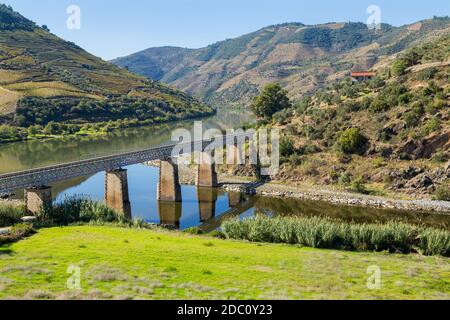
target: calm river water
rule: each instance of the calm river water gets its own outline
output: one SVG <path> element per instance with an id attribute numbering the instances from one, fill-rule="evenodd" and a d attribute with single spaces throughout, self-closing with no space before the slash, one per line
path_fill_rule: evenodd
<path id="1" fill-rule="evenodd" d="M 328 216 L 349 221 L 368 222 L 380 222 L 394 219 L 407 220 L 411 223 L 423 223 L 443 228 L 450 229 L 450 216 L 394 210 L 385 210 L 331 205 L 326 203 L 261 197 L 247 197 L 243 195 L 229 194 L 222 190 L 204 189 L 199 190 L 194 186 L 186 185 L 182 186 L 183 203 L 175 205 L 165 204 L 156 202 L 156 191 L 159 172 L 158 168 L 141 165 L 128 166 L 129 191 L 133 217 L 139 217 L 149 222 L 167 225 L 182 229 L 198 226 L 208 231 L 216 229 L 222 220 L 232 216 L 247 217 L 257 214 L 262 214 L 274 216 L 281 215 Z M 107 135 L 95 137 L 73 137 L 62 139 L 23 142 L 4 145 L 0 145 L 0 173 L 11 172 L 122 152 L 153 147 L 168 142 L 173 129 L 178 128 L 192 129 L 193 121 L 174 124 L 121 130 Z M 72 195 L 84 195 L 96 200 L 104 200 L 104 172 L 92 176 L 79 178 L 53 184 L 56 201 Z M 213 128 L 224 129 L 237 126 L 250 118 L 242 111 L 219 111 L 217 115 L 203 121 L 205 128 Z M 23 191 L 16 191 L 16 198 L 23 197 Z M 241 198 L 240 204 L 236 204 L 236 197 Z"/>

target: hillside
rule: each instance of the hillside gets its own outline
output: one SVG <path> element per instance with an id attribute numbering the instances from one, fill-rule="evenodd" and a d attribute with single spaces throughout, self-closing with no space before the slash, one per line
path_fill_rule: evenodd
<path id="1" fill-rule="evenodd" d="M 155 80 L 161 80 L 197 96 L 216 106 L 225 105 L 230 103 L 247 104 L 263 85 L 269 82 L 279 81 L 289 91 L 292 98 L 298 98 L 303 94 L 333 82 L 337 78 L 342 78 L 352 69 L 366 69 L 383 60 L 390 59 L 392 55 L 421 42 L 430 40 L 450 30 L 450 18 L 435 18 L 399 28 L 384 24 L 380 31 L 370 31 L 364 23 L 333 23 L 311 26 L 298 23 L 289 23 L 267 27 L 255 32 L 237 38 L 219 42 L 204 48 L 194 50 L 174 47 L 152 48 L 126 57 L 115 59 L 113 63 Z"/>
<path id="2" fill-rule="evenodd" d="M 131 73 L 90 54 L 73 43 L 65 41 L 50 33 L 46 27 L 40 27 L 5 5 L 0 5 L 0 112 L 3 116 L 2 121 L 25 127 L 36 124 L 44 126 L 52 121 L 79 124 L 114 120 L 145 121 L 152 123 L 202 115 L 206 113 L 211 113 L 212 109 L 186 94 L 168 86 Z"/>
<path id="3" fill-rule="evenodd" d="M 409 49 L 388 64 L 382 63 L 373 65 L 379 76 L 367 82 L 355 82 L 348 78 L 336 82 L 312 95 L 295 102 L 292 107 L 278 112 L 267 118 L 259 121 L 258 125 L 270 125 L 280 128 L 284 136 L 281 142 L 282 165 L 280 173 L 272 178 L 279 180 L 349 189 L 354 192 L 385 194 L 393 191 L 427 197 L 434 194 L 441 199 L 450 200 L 450 33 L 438 39 Z"/>

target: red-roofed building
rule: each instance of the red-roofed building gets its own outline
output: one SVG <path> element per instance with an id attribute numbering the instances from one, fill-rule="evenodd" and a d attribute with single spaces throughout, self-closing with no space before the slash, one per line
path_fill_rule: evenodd
<path id="1" fill-rule="evenodd" d="M 356 81 L 366 81 L 371 79 L 376 76 L 376 73 L 374 72 L 370 72 L 364 71 L 366 72 L 351 72 L 351 77 Z"/>

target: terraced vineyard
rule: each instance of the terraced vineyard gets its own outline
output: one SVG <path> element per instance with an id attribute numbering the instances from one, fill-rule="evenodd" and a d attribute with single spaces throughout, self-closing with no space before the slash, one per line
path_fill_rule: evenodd
<path id="1" fill-rule="evenodd" d="M 65 41 L 52 34 L 44 27 L 40 27 L 4 5 L 0 5 L 0 112 L 3 116 L 2 121 L 17 126 L 26 127 L 37 124 L 44 126 L 53 121 L 77 124 L 125 119 L 140 121 L 144 120 L 153 123 L 192 117 L 211 113 L 212 109 L 187 94 L 165 85 L 134 74 L 92 55 L 73 43 Z M 121 110 L 112 110 L 119 104 L 123 106 Z M 61 104 L 69 106 L 61 109 Z"/>

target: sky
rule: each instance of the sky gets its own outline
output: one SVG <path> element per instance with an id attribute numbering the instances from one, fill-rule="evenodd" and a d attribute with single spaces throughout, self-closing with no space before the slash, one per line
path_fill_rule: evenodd
<path id="1" fill-rule="evenodd" d="M 307 24 L 354 21 L 366 22 L 369 16 L 366 9 L 371 5 L 377 5 L 380 9 L 382 22 L 398 26 L 437 16 L 450 16 L 450 0 L 277 0 L 0 0 L 0 3 L 8 4 L 23 15 L 41 25 L 46 24 L 53 33 L 69 41 L 74 42 L 88 51 L 107 60 L 127 55 L 147 48 L 170 45 L 192 48 L 200 48 L 219 41 L 239 36 L 270 25 L 288 22 L 301 22 Z M 73 16 L 74 11 L 67 13 L 68 7 L 75 5 L 80 9 L 80 15 Z M 68 29 L 67 20 L 72 22 Z"/>

